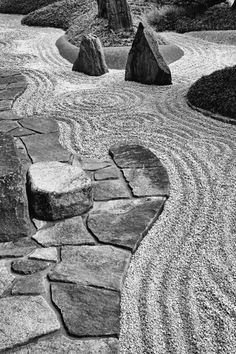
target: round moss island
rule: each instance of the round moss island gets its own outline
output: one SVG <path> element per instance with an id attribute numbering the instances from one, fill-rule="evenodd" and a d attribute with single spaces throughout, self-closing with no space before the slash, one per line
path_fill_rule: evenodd
<path id="1" fill-rule="evenodd" d="M 204 113 L 212 116 L 212 117 L 229 123 L 236 124 L 236 65 L 232 67 L 227 67 L 223 69 L 216 71 L 209 75 L 202 77 L 193 84 L 190 88 L 187 94 L 187 101 L 193 108 L 198 109 Z"/>

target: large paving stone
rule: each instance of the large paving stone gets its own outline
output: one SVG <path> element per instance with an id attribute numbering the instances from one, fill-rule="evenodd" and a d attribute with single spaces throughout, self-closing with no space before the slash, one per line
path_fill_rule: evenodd
<path id="1" fill-rule="evenodd" d="M 117 168 L 113 166 L 112 166 L 96 171 L 94 175 L 95 180 L 103 180 L 118 179 L 119 177 L 119 173 Z"/>
<path id="2" fill-rule="evenodd" d="M 32 130 L 36 132 L 45 134 L 47 133 L 51 133 L 59 131 L 58 125 L 56 121 L 55 120 L 50 118 L 34 117 L 28 117 L 21 120 L 21 123 L 24 128 Z"/>
<path id="3" fill-rule="evenodd" d="M 30 239 L 27 238 L 23 238 L 16 242 L 10 242 L 0 243 L 0 258 L 16 258 L 25 256 L 32 252 L 36 247 L 35 243 Z M 23 241 L 24 240 L 26 242 L 20 242 L 21 240 Z"/>
<path id="4" fill-rule="evenodd" d="M 125 274 L 132 254 L 128 251 L 119 249 L 112 246 L 83 246 L 77 247 L 67 246 L 62 248 L 61 256 L 62 262 L 55 267 L 53 271 L 48 275 L 51 280 L 70 282 L 73 283 L 80 283 L 86 285 L 91 285 L 116 290 L 121 290 Z"/>
<path id="5" fill-rule="evenodd" d="M 39 341 L 40 342 L 30 344 L 24 347 L 14 350 L 14 354 L 28 354 L 32 353 L 37 354 L 119 354 L 119 343 L 118 339 L 114 338 L 107 338 L 84 340 L 69 339 L 69 338 L 63 335 L 57 335 L 50 338 L 46 338 Z"/>
<path id="6" fill-rule="evenodd" d="M 0 133 L 0 242 L 9 241 L 32 234 L 34 230 L 29 217 L 28 208 L 28 203 L 25 186 L 25 175 L 24 175 L 21 163 L 17 155 L 16 148 L 12 137 Z"/>
<path id="7" fill-rule="evenodd" d="M 1 325 L 0 338 L 0 352 L 28 342 L 34 338 L 56 331 L 60 328 L 60 324 L 57 319 L 56 315 L 52 310 L 43 297 L 39 296 L 14 296 L 0 299 L 0 321 Z"/>
<path id="8" fill-rule="evenodd" d="M 84 170 L 91 171 L 99 170 L 112 165 L 112 161 L 109 160 L 105 161 L 97 159 L 85 158 L 81 160 L 81 165 Z"/>
<path id="9" fill-rule="evenodd" d="M 11 265 L 12 270 L 14 270 L 14 272 L 21 274 L 31 274 L 39 272 L 44 270 L 51 266 L 52 263 L 44 261 L 39 260 L 35 260 L 23 259 L 24 260 L 13 261 Z"/>
<path id="10" fill-rule="evenodd" d="M 49 226 L 41 229 L 36 233 L 33 237 L 38 243 L 46 247 L 53 246 L 69 245 L 96 244 L 93 238 L 86 228 L 82 220 L 82 216 L 77 216 L 72 218 L 71 218 L 56 222 L 57 223 L 49 223 Z"/>
<path id="11" fill-rule="evenodd" d="M 58 257 L 57 248 L 55 247 L 50 247 L 46 248 L 38 248 L 32 252 L 28 258 L 31 259 L 45 260 L 46 261 L 56 262 L 58 261 Z"/>
<path id="12" fill-rule="evenodd" d="M 11 121 L 4 120 L 0 121 L 0 132 L 5 133 L 9 132 L 14 129 L 19 127 L 19 124 L 15 121 Z"/>
<path id="13" fill-rule="evenodd" d="M 91 207 L 93 202 L 92 197 L 92 187 L 90 179 L 80 167 L 54 161 L 50 161 L 52 162 L 36 163 L 31 166 L 28 171 L 28 193 L 32 212 L 35 217 L 44 220 L 52 221 L 83 214 L 85 212 Z"/>
<path id="14" fill-rule="evenodd" d="M 8 267 L 6 262 L 4 261 L 0 261 L 0 298 L 9 287 L 14 280 L 15 278 L 15 276 L 10 272 L 9 267 Z M 1 324 L 1 320 L 0 318 L 0 322 Z"/>
<path id="15" fill-rule="evenodd" d="M 117 335 L 119 332 L 120 298 L 119 293 L 115 291 L 111 291 L 99 288 L 70 284 L 53 283 L 51 286 L 52 290 L 52 300 L 60 310 L 66 327 L 70 334 L 81 337 L 86 336 L 98 336 Z"/>
<path id="16" fill-rule="evenodd" d="M 29 136 L 21 137 L 26 146 L 29 154 L 31 158 L 34 163 L 44 161 L 57 161 L 66 162 L 70 160 L 71 154 L 67 150 L 63 148 L 59 142 L 58 137 L 58 133 L 50 133 L 46 134 L 34 134 L 33 136 Z"/>
<path id="17" fill-rule="evenodd" d="M 162 197 L 151 197 L 145 198 L 131 200 L 111 201 L 105 203 L 101 203 L 89 214 L 88 221 L 88 227 L 101 242 L 116 245 L 124 246 L 134 251 L 137 247 L 142 239 L 160 214 L 166 199 Z"/>
<path id="18" fill-rule="evenodd" d="M 22 119 L 22 117 L 18 117 L 17 114 L 15 114 L 12 110 L 9 110 L 5 111 L 0 111 L 0 120 L 17 120 Z"/>
<path id="19" fill-rule="evenodd" d="M 11 291 L 12 295 L 38 295 L 43 294 L 46 290 L 44 284 L 44 280 L 41 274 L 33 274 L 33 275 L 21 277 L 15 281 Z"/>
<path id="20" fill-rule="evenodd" d="M 23 93 L 24 89 L 20 87 L 12 87 L 8 88 L 8 87 L 4 90 L 0 91 L 0 99 L 2 100 L 4 99 L 9 100 L 13 100 L 13 101 Z"/>
<path id="21" fill-rule="evenodd" d="M 94 191 L 94 200 L 96 201 L 100 201 L 113 199 L 124 198 L 130 198 L 130 194 L 126 185 L 119 180 L 109 180 L 105 181 L 101 181 L 93 183 Z"/>

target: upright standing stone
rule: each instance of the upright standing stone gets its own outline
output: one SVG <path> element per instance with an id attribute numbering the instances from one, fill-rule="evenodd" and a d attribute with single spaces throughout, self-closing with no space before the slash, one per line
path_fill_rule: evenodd
<path id="1" fill-rule="evenodd" d="M 125 80 L 130 81 L 134 81 L 146 84 L 167 85 L 171 85 L 171 74 L 170 70 L 159 51 L 158 47 L 158 43 L 152 30 L 145 28 L 142 23 L 140 23 L 130 51 L 128 57 L 126 65 Z"/>
<path id="2" fill-rule="evenodd" d="M 128 30 L 132 28 L 132 19 L 129 6 L 127 2 L 127 0 L 108 0 L 107 3 L 107 14 L 109 23 L 109 27 L 113 29 L 114 30 L 120 30 L 124 29 Z"/>
<path id="3" fill-rule="evenodd" d="M 106 64 L 103 50 L 102 45 L 98 37 L 90 35 L 86 35 L 88 36 L 83 36 L 80 47 L 79 55 L 74 64 L 72 70 L 75 71 L 82 72 L 88 75 L 93 76 L 100 76 L 108 72 L 108 69 Z"/>

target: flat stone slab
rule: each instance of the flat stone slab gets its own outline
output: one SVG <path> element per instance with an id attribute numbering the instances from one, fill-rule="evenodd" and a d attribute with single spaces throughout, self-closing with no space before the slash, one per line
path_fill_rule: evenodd
<path id="1" fill-rule="evenodd" d="M 44 280 L 41 274 L 34 274 L 29 276 L 25 276 L 16 280 L 13 286 L 11 291 L 12 295 L 38 295 L 43 294 L 46 290 L 44 284 Z"/>
<path id="2" fill-rule="evenodd" d="M 63 335 L 56 335 L 50 338 L 41 339 L 38 343 L 32 343 L 24 347 L 14 351 L 15 354 L 27 354 L 31 353 L 40 354 L 119 354 L 119 340 L 115 338 L 106 338 L 85 340 L 83 339 L 70 339 Z"/>
<path id="3" fill-rule="evenodd" d="M 22 119 L 22 117 L 18 117 L 12 110 L 7 110 L 9 111 L 0 111 L 0 120 L 18 120 Z"/>
<path id="4" fill-rule="evenodd" d="M 0 122 L 0 132 L 5 133 L 9 132 L 14 129 L 19 127 L 19 124 L 15 121 L 10 121 L 12 120 L 6 121 L 8 120 L 3 120 L 1 121 Z"/>
<path id="5" fill-rule="evenodd" d="M 52 299 L 61 312 L 65 325 L 69 333 L 78 337 L 91 336 L 100 336 L 117 335 L 119 331 L 120 300 L 120 296 L 118 292 L 93 287 L 70 284 L 53 283 L 51 286 L 52 292 Z"/>
<path id="6" fill-rule="evenodd" d="M 54 161 L 69 162 L 71 154 L 65 149 L 61 145 L 58 140 L 59 136 L 58 133 L 49 133 L 47 134 L 36 134 L 29 136 L 22 137 L 23 142 L 25 143 L 28 152 L 33 162 L 34 163 L 44 161 Z"/>
<path id="7" fill-rule="evenodd" d="M 133 251 L 136 249 L 142 239 L 150 228 L 161 212 L 166 199 L 162 197 L 149 197 L 145 198 L 132 200 L 110 201 L 99 205 L 89 214 L 88 221 L 88 227 L 99 240 L 100 242 L 127 247 Z"/>
<path id="8" fill-rule="evenodd" d="M 36 132 L 44 134 L 49 133 L 58 132 L 59 130 L 57 122 L 53 119 L 49 118 L 35 117 L 28 117 L 21 120 L 21 124 L 24 128 L 29 129 Z"/>
<path id="9" fill-rule="evenodd" d="M 97 201 L 109 200 L 113 199 L 130 198 L 130 194 L 126 185 L 119 180 L 109 180 L 107 181 L 102 181 L 96 182 L 93 184 L 94 190 L 94 200 Z"/>
<path id="10" fill-rule="evenodd" d="M 96 171 L 94 175 L 95 180 L 99 181 L 102 180 L 118 179 L 119 177 L 119 173 L 117 168 L 113 166 L 111 166 L 100 170 Z"/>
<path id="11" fill-rule="evenodd" d="M 8 100 L 4 99 L 6 100 L 0 100 L 0 111 L 4 111 L 11 110 L 13 102 L 12 100 Z"/>
<path id="12" fill-rule="evenodd" d="M 131 254 L 129 251 L 119 249 L 112 246 L 85 246 L 75 247 L 67 246 L 62 248 L 61 255 L 62 262 L 55 267 L 49 275 L 50 280 L 74 283 L 78 283 L 86 285 L 91 285 L 119 291 L 121 289 L 126 271 L 130 262 Z"/>
<path id="13" fill-rule="evenodd" d="M 28 258 L 31 259 L 42 260 L 46 261 L 57 262 L 58 260 L 58 255 L 57 248 L 55 247 L 50 247 L 46 248 L 39 248 L 33 251 Z"/>
<path id="14" fill-rule="evenodd" d="M 36 247 L 35 242 L 34 244 L 31 240 L 25 239 L 28 241 L 23 243 L 17 242 L 10 242 L 0 243 L 0 259 L 3 258 L 16 258 L 25 256 L 32 252 Z M 24 240 L 24 239 L 25 238 L 21 239 Z"/>
<path id="15" fill-rule="evenodd" d="M 109 160 L 105 161 L 96 159 L 84 158 L 81 162 L 81 166 L 84 170 L 91 171 L 99 170 L 112 165 L 112 162 Z"/>
<path id="16" fill-rule="evenodd" d="M 54 161 L 49 162 L 34 163 L 28 170 L 28 193 L 32 212 L 35 217 L 44 220 L 57 220 L 82 214 L 89 210 L 93 203 L 92 196 L 92 187 L 90 179 L 80 167 Z"/>
<path id="17" fill-rule="evenodd" d="M 14 296 L 0 299 L 0 319 L 1 323 L 0 340 L 0 352 L 28 342 L 33 339 L 40 336 L 45 335 L 60 329 L 60 324 L 56 316 L 44 298 L 40 296 Z"/>
<path id="18" fill-rule="evenodd" d="M 48 223 L 49 225 L 39 230 L 33 237 L 37 242 L 45 247 L 53 246 L 72 245 L 81 245 L 85 244 L 94 246 L 95 242 L 93 238 L 86 228 L 84 224 L 81 216 L 77 216 L 72 218 L 71 218 L 56 222 L 57 223 Z"/>
<path id="19" fill-rule="evenodd" d="M 0 298 L 4 293 L 10 286 L 13 281 L 14 281 L 15 277 L 10 271 L 8 265 L 7 267 L 7 263 L 4 261 L 0 261 Z M 1 323 L 1 318 L 0 321 Z"/>
<path id="20" fill-rule="evenodd" d="M 51 266 L 52 263 L 44 261 L 38 260 L 33 260 L 25 259 L 27 260 L 23 260 L 13 261 L 11 265 L 12 270 L 17 273 L 22 274 L 31 274 L 39 272 L 44 270 Z"/>

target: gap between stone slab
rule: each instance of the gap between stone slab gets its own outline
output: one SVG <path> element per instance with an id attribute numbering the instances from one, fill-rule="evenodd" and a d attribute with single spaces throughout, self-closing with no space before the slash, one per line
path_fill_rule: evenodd
<path id="1" fill-rule="evenodd" d="M 24 146 L 25 148 L 25 152 L 26 150 L 27 155 L 29 158 L 31 162 L 32 165 L 33 163 L 33 161 L 29 153 L 26 145 L 22 139 L 21 138 L 20 136 L 19 138 Z"/>

